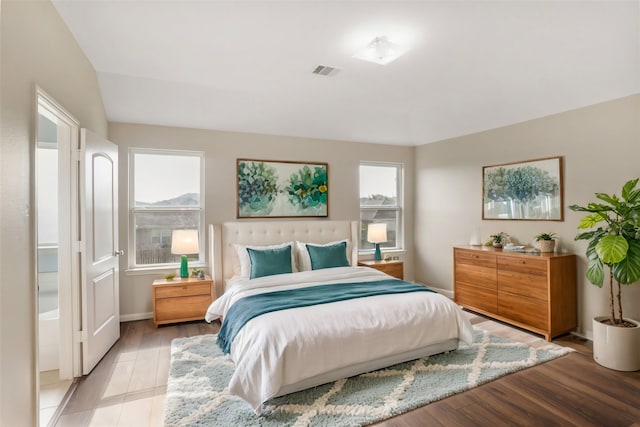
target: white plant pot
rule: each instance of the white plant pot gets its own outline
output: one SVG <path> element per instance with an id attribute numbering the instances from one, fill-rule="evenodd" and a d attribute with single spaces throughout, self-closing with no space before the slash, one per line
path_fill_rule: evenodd
<path id="1" fill-rule="evenodd" d="M 624 319 L 629 322 L 635 324 L 635 327 L 627 328 L 608 325 L 600 322 L 609 318 L 606 316 L 593 318 L 593 356 L 595 361 L 602 366 L 615 370 L 622 371 L 635 371 L 640 370 L 640 322 L 629 319 Z"/>

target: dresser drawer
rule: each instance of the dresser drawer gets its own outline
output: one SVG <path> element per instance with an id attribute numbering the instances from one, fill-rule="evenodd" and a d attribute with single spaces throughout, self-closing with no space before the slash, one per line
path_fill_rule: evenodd
<path id="1" fill-rule="evenodd" d="M 454 298 L 455 302 L 461 305 L 475 308 L 486 311 L 490 313 L 497 313 L 497 292 L 485 288 L 473 286 L 459 282 L 455 282 Z"/>
<path id="2" fill-rule="evenodd" d="M 396 278 L 404 281 L 403 266 L 404 265 L 403 261 L 383 261 L 367 260 L 365 261 L 358 262 L 358 266 L 364 266 L 378 270 Z"/>
<path id="3" fill-rule="evenodd" d="M 157 299 L 155 307 L 155 317 L 156 322 L 160 322 L 169 320 L 174 321 L 180 321 L 188 319 L 201 319 L 205 317 L 206 311 L 211 302 L 210 295 L 199 295 L 197 296 L 190 296 L 178 298 L 169 298 Z"/>
<path id="4" fill-rule="evenodd" d="M 497 277 L 495 268 L 490 268 L 468 264 L 464 264 L 456 263 L 455 270 L 455 278 L 456 282 L 462 282 L 494 290 L 497 289 Z"/>
<path id="5" fill-rule="evenodd" d="M 548 299 L 547 281 L 546 276 L 535 275 L 503 270 L 498 270 L 498 290 L 502 292 L 507 292 L 518 295 L 537 299 L 546 302 Z"/>
<path id="6" fill-rule="evenodd" d="M 477 251 L 468 251 L 457 249 L 455 249 L 455 259 L 457 264 L 466 264 L 485 267 L 490 268 L 496 268 L 496 257 L 494 254 L 484 253 Z"/>
<path id="7" fill-rule="evenodd" d="M 399 263 L 394 263 L 396 264 L 381 265 L 377 267 L 378 270 L 383 272 L 389 275 L 402 280 L 403 278 L 403 264 Z"/>
<path id="8" fill-rule="evenodd" d="M 548 303 L 534 299 L 499 291 L 498 294 L 498 314 L 518 322 L 543 330 L 548 329 Z"/>
<path id="9" fill-rule="evenodd" d="M 547 272 L 547 264 L 546 260 L 533 258 L 534 257 L 515 257 L 497 256 L 498 269 L 536 275 L 542 275 L 546 276 Z"/>
<path id="10" fill-rule="evenodd" d="M 168 298 L 189 296 L 196 295 L 211 295 L 211 282 L 208 281 L 203 283 L 178 284 L 169 286 L 164 286 L 155 288 L 155 294 L 156 298 Z"/>

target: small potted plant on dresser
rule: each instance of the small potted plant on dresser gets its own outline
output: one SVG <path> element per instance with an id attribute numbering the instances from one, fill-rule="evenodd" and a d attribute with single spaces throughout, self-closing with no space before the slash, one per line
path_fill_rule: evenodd
<path id="1" fill-rule="evenodd" d="M 640 188 L 636 188 L 640 179 L 635 179 L 627 182 L 622 188 L 621 197 L 599 193 L 595 193 L 600 202 L 590 203 L 585 207 L 574 205 L 568 207 L 574 211 L 590 213 L 581 219 L 577 229 L 593 229 L 577 235 L 575 240 L 588 240 L 586 252 L 588 263 L 586 274 L 588 281 L 599 287 L 603 286 L 606 265 L 609 275 L 609 292 L 610 316 L 594 317 L 593 322 L 593 357 L 596 362 L 608 368 L 623 371 L 640 371 L 640 322 L 623 316 L 622 305 L 622 285 L 631 285 L 640 281 Z M 617 282 L 617 298 L 614 299 L 614 281 Z"/>
<path id="2" fill-rule="evenodd" d="M 504 244 L 508 243 L 508 234 L 504 232 L 499 232 L 493 235 L 490 235 L 490 239 L 483 245 L 487 246 L 492 246 L 496 248 L 502 248 Z"/>
<path id="3" fill-rule="evenodd" d="M 535 236 L 535 240 L 538 248 L 540 252 L 547 253 L 554 252 L 555 248 L 556 238 L 556 233 L 541 233 Z"/>

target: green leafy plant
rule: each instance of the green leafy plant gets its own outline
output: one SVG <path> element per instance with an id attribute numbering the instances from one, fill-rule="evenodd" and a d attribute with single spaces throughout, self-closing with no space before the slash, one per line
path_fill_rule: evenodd
<path id="1" fill-rule="evenodd" d="M 248 210 L 253 212 L 266 213 L 271 210 L 271 205 L 276 198 L 278 193 L 277 184 L 277 174 L 275 168 L 267 165 L 263 162 L 241 161 L 238 165 L 238 202 L 241 210 Z"/>
<path id="2" fill-rule="evenodd" d="M 535 239 L 537 241 L 544 240 L 548 240 L 547 241 L 556 239 L 556 233 L 541 233 L 537 235 L 536 234 Z"/>
<path id="3" fill-rule="evenodd" d="M 299 205 L 303 208 L 313 207 L 327 204 L 327 175 L 326 168 L 320 167 L 311 168 L 306 165 L 291 176 L 289 180 L 289 185 L 284 189 L 289 195 L 290 202 L 294 205 Z"/>
<path id="4" fill-rule="evenodd" d="M 483 245 L 487 246 L 491 246 L 494 244 L 501 244 L 505 243 L 508 238 L 509 237 L 507 233 L 503 232 L 498 232 L 498 233 L 488 236 L 491 238 Z"/>
<path id="5" fill-rule="evenodd" d="M 175 276 L 174 274 L 167 274 L 166 276 L 165 274 L 165 279 L 168 280 L 173 280 Z"/>
<path id="6" fill-rule="evenodd" d="M 585 207 L 577 205 L 568 206 L 571 210 L 590 213 L 581 219 L 577 229 L 593 229 L 578 234 L 574 240 L 588 240 L 586 254 L 588 261 L 586 276 L 591 283 L 599 287 L 603 287 L 604 277 L 604 266 L 608 266 L 609 272 L 611 324 L 630 327 L 634 325 L 624 321 L 622 309 L 621 285 L 629 285 L 640 281 L 640 188 L 636 188 L 640 178 L 636 178 L 625 183 L 622 189 L 620 197 L 603 193 L 595 193 L 596 198 L 606 203 L 590 203 Z M 617 289 L 618 317 L 616 313 L 614 299 L 614 279 L 618 285 Z"/>

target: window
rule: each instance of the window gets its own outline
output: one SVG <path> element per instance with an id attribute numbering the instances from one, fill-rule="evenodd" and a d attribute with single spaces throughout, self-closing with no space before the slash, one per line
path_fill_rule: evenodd
<path id="1" fill-rule="evenodd" d="M 171 254 L 171 240 L 173 230 L 184 229 L 198 229 L 200 254 L 187 255 L 190 263 L 204 262 L 204 235 L 203 231 L 204 213 L 204 190 L 203 186 L 204 156 L 198 152 L 131 149 L 130 153 L 129 230 L 129 268 L 152 267 L 164 267 L 176 265 L 180 262 L 180 254 Z"/>
<path id="2" fill-rule="evenodd" d="M 402 186 L 403 169 L 401 164 L 361 162 L 359 171 L 360 179 L 360 250 L 373 250 L 374 245 L 367 241 L 367 233 L 368 225 L 372 223 L 387 223 L 387 242 L 381 244 L 381 248 L 392 249 L 403 249 L 403 240 L 402 221 L 403 217 L 402 204 Z"/>

